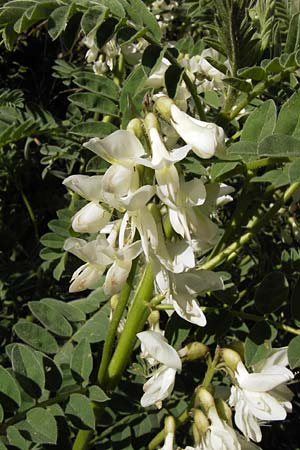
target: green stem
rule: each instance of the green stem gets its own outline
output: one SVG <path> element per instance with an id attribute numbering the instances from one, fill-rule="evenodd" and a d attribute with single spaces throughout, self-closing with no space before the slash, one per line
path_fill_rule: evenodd
<path id="1" fill-rule="evenodd" d="M 222 251 L 217 255 L 210 260 L 204 263 L 199 269 L 202 270 L 209 270 L 215 268 L 219 264 L 225 260 L 228 256 L 238 250 L 246 243 L 262 228 L 268 223 L 279 210 L 290 198 L 295 191 L 300 187 L 300 183 L 293 183 L 285 192 L 283 196 L 279 198 L 275 204 L 262 216 L 254 220 L 249 227 L 249 231 L 244 234 L 237 240 L 231 244 Z"/>
<path id="2" fill-rule="evenodd" d="M 39 235 L 37 223 L 35 215 L 26 195 L 25 194 L 23 190 L 21 190 L 21 195 L 24 203 L 27 210 L 33 226 L 34 232 L 34 234 L 37 240 L 39 240 Z"/>
<path id="3" fill-rule="evenodd" d="M 163 442 L 165 437 L 165 432 L 163 428 L 151 441 L 150 441 L 147 447 L 147 450 L 154 450 Z M 188 421 L 190 417 L 189 413 L 189 409 L 185 409 L 182 414 L 176 418 L 175 419 L 176 424 L 176 428 L 180 426 L 181 426 Z"/>
<path id="4" fill-rule="evenodd" d="M 124 329 L 107 370 L 107 387 L 112 390 L 118 383 L 124 371 L 133 349 L 136 341 L 136 335 L 143 327 L 150 312 L 150 310 L 147 305 L 152 296 L 153 286 L 153 275 L 151 261 L 146 266 L 142 277 L 134 297 L 132 303 Z"/>
<path id="5" fill-rule="evenodd" d="M 118 326 L 124 312 L 130 293 L 132 289 L 134 279 L 137 265 L 137 258 L 133 263 L 132 268 L 126 283 L 121 292 L 117 296 L 117 305 L 110 322 L 107 334 L 104 345 L 100 366 L 98 372 L 98 384 L 101 386 L 105 385 L 105 381 L 107 369 L 110 360 Z"/>

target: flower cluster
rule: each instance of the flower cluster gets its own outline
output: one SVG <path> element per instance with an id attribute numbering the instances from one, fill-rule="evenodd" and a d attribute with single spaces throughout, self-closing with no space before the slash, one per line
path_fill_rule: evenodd
<path id="1" fill-rule="evenodd" d="M 141 254 L 152 263 L 157 293 L 165 295 L 165 302 L 171 304 L 179 315 L 190 322 L 203 326 L 207 322 L 197 300 L 197 296 L 210 290 L 223 289 L 223 284 L 219 275 L 211 271 L 196 271 L 197 257 L 214 244 L 218 236 L 218 226 L 209 218 L 225 188 L 217 183 L 204 184 L 208 179 L 196 178 L 186 181 L 180 163 L 190 151 L 203 158 L 208 158 L 222 150 L 224 143 L 224 131 L 214 124 L 199 121 L 180 111 L 169 98 L 160 98 L 156 106 L 157 110 L 168 111 L 171 126 L 187 144 L 168 149 L 160 132 L 159 119 L 150 111 L 143 120 L 135 119 L 130 122 L 127 130 L 118 130 L 103 139 L 94 138 L 85 143 L 85 147 L 92 151 L 110 164 L 103 176 L 72 175 L 63 182 L 68 188 L 89 202 L 72 217 L 72 228 L 79 233 L 90 233 L 94 237 L 87 241 L 77 237 L 66 239 L 65 250 L 72 253 L 85 262 L 73 273 L 70 291 L 75 292 L 95 287 L 101 276 L 105 274 L 104 290 L 109 296 L 120 292 L 130 272 L 133 260 Z"/>

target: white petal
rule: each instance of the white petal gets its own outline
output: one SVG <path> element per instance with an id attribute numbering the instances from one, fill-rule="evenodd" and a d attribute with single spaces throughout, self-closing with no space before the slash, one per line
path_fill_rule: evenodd
<path id="1" fill-rule="evenodd" d="M 142 156 L 145 152 L 143 147 L 139 140 L 131 132 L 124 130 L 118 130 L 103 139 L 95 138 L 91 139 L 83 145 L 110 163 L 119 163 L 124 165 L 133 166 L 135 158 Z"/>
<path id="2" fill-rule="evenodd" d="M 102 183 L 104 194 L 105 195 L 108 193 L 113 194 L 120 197 L 127 195 L 132 183 L 132 178 L 138 176 L 137 172 L 134 171 L 132 167 L 125 167 L 119 164 L 113 164 L 108 168 L 103 177 L 103 181 Z"/>
<path id="3" fill-rule="evenodd" d="M 111 296 L 121 291 L 128 277 L 132 265 L 132 261 L 122 261 L 118 260 L 114 262 L 114 263 L 107 272 L 105 282 L 103 285 L 103 289 L 106 294 Z"/>
<path id="4" fill-rule="evenodd" d="M 206 320 L 205 316 L 200 307 L 195 299 L 185 298 L 177 296 L 179 297 L 173 298 L 173 302 L 174 308 L 178 315 L 184 319 L 190 322 L 199 326 L 206 326 Z"/>
<path id="5" fill-rule="evenodd" d="M 96 203 L 91 202 L 77 212 L 72 218 L 72 227 L 74 231 L 81 233 L 94 233 L 100 231 L 109 221 L 111 217 L 111 213 Z"/>
<path id="6" fill-rule="evenodd" d="M 293 373 L 285 367 L 281 366 L 274 366 L 270 367 L 264 371 L 259 373 L 248 373 L 244 367 L 242 362 L 238 362 L 237 371 L 236 376 L 240 387 L 249 391 L 260 392 L 265 392 L 270 390 L 283 383 L 290 381 L 293 377 Z"/>
<path id="7" fill-rule="evenodd" d="M 269 421 L 276 420 L 284 420 L 287 414 L 283 406 L 271 395 L 267 393 L 246 391 L 244 389 L 244 395 L 251 413 L 256 417 L 261 420 L 265 420 Z"/>
<path id="8" fill-rule="evenodd" d="M 257 420 L 250 411 L 242 390 L 232 385 L 231 391 L 231 395 L 229 399 L 229 405 L 235 407 L 235 415 L 234 419 L 236 425 L 246 438 L 254 440 L 256 442 L 260 442 L 262 438 L 261 431 Z"/>
<path id="9" fill-rule="evenodd" d="M 172 368 L 168 368 L 163 366 L 147 381 L 143 387 L 145 393 L 141 399 L 141 405 L 144 407 L 155 405 L 159 408 L 161 407 L 161 402 L 168 397 L 171 393 L 174 387 L 175 382 L 176 370 Z"/>
<path id="10" fill-rule="evenodd" d="M 86 289 L 93 289 L 96 285 L 100 279 L 106 267 L 104 266 L 85 264 L 77 269 L 72 276 L 72 282 L 68 291 L 72 293 L 74 292 L 78 292 L 82 291 Z"/>
<path id="11" fill-rule="evenodd" d="M 205 159 L 210 158 L 218 151 L 221 151 L 224 147 L 224 132 L 222 128 L 212 123 L 208 123 L 194 119 L 182 111 L 173 104 L 171 107 L 172 125 L 176 131 L 187 144 L 191 145 L 194 152 L 200 157 Z"/>
<path id="12" fill-rule="evenodd" d="M 122 248 L 117 251 L 117 258 L 123 261 L 130 261 L 134 259 L 140 254 L 142 250 L 141 241 L 135 241 L 134 243 L 130 244 L 129 245 Z"/>
<path id="13" fill-rule="evenodd" d="M 197 179 L 195 179 L 188 182 L 184 183 L 183 182 L 182 188 L 184 195 L 185 193 L 186 201 L 186 205 L 191 206 L 197 206 L 201 205 L 205 202 L 206 196 L 206 190 L 204 184 L 201 180 Z"/>
<path id="14" fill-rule="evenodd" d="M 63 180 L 63 184 L 68 188 L 75 192 L 84 198 L 90 201 L 98 202 L 102 197 L 102 176 L 72 175 Z"/>
<path id="15" fill-rule="evenodd" d="M 129 194 L 127 197 L 123 197 L 121 200 L 122 205 L 128 210 L 130 211 L 134 211 L 144 207 L 153 196 L 155 192 L 154 186 L 146 185 L 141 187 L 133 193 Z"/>
<path id="16" fill-rule="evenodd" d="M 174 369 L 181 370 L 182 364 L 179 356 L 175 349 L 167 343 L 167 341 L 160 333 L 150 330 L 138 333 L 137 336 L 143 344 L 145 350 L 153 357 L 158 361 L 165 365 Z"/>

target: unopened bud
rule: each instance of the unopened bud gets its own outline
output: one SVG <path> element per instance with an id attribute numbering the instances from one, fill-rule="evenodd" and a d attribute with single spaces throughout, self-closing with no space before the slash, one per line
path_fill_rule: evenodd
<path id="1" fill-rule="evenodd" d="M 237 352 L 243 361 L 244 359 L 244 343 L 238 340 L 234 340 L 230 345 L 229 348 Z"/>
<path id="2" fill-rule="evenodd" d="M 214 398 L 213 397 L 209 391 L 203 387 L 201 387 L 197 389 L 195 400 L 195 406 L 199 405 L 203 407 L 204 411 L 208 412 L 210 408 L 215 406 Z"/>
<path id="3" fill-rule="evenodd" d="M 148 113 L 145 118 L 144 121 L 145 127 L 147 131 L 147 132 L 152 128 L 159 129 L 159 123 L 156 116 L 152 113 Z"/>
<path id="4" fill-rule="evenodd" d="M 241 360 L 241 358 L 239 354 L 234 350 L 227 348 L 225 348 L 221 350 L 221 352 L 222 356 L 225 363 L 228 367 L 230 369 L 235 372 L 238 364 Z"/>
<path id="5" fill-rule="evenodd" d="M 169 433 L 173 433 L 174 434 L 176 430 L 176 425 L 175 420 L 173 416 L 167 416 L 165 419 L 164 424 L 164 428 L 165 434 Z"/>
<path id="6" fill-rule="evenodd" d="M 220 399 L 216 399 L 215 401 L 216 407 L 218 414 L 221 419 L 227 421 L 225 422 L 231 423 L 232 416 L 232 412 L 230 407 L 224 400 Z"/>
<path id="7" fill-rule="evenodd" d="M 205 358 L 209 351 L 208 347 L 206 345 L 199 342 L 193 342 L 188 344 L 184 347 L 178 351 L 179 356 L 186 359 L 190 361 Z"/>
<path id="8" fill-rule="evenodd" d="M 167 120 L 170 120 L 171 116 L 170 109 L 171 111 L 171 106 L 175 103 L 169 97 L 165 96 L 162 96 L 158 98 L 155 103 L 155 107 L 156 109 L 163 118 Z"/>
<path id="9" fill-rule="evenodd" d="M 195 409 L 194 412 L 193 416 L 194 418 L 194 422 L 200 435 L 202 435 L 207 432 L 208 429 L 210 425 L 209 421 L 205 414 L 199 409 Z"/>
<path id="10" fill-rule="evenodd" d="M 113 295 L 110 300 L 110 303 L 112 311 L 116 311 L 115 310 L 117 307 L 119 299 L 118 295 Z"/>
<path id="11" fill-rule="evenodd" d="M 135 118 L 131 120 L 130 121 L 127 126 L 127 130 L 131 132 L 138 138 L 142 138 L 143 136 L 143 128 L 141 119 Z"/>
<path id="12" fill-rule="evenodd" d="M 148 321 L 150 328 L 150 329 L 155 330 L 157 326 L 159 323 L 160 318 L 160 314 L 158 310 L 153 310 L 148 317 Z"/>

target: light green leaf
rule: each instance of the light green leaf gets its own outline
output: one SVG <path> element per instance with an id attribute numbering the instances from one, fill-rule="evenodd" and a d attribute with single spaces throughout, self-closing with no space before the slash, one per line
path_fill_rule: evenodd
<path id="1" fill-rule="evenodd" d="M 98 310 L 100 305 L 108 300 L 108 297 L 104 292 L 102 287 L 96 289 L 90 293 L 87 297 L 70 302 L 70 304 L 75 306 L 77 307 L 86 314 L 89 314 L 94 312 Z"/>
<path id="2" fill-rule="evenodd" d="M 74 335 L 73 338 L 74 341 L 78 342 L 86 338 L 89 343 L 93 343 L 103 341 L 106 336 L 106 331 L 108 327 L 109 321 L 108 319 L 109 315 L 109 306 L 105 305 L 101 310 L 92 316 Z"/>
<path id="3" fill-rule="evenodd" d="M 290 182 L 288 172 L 288 165 L 286 165 L 282 168 L 275 169 L 267 172 L 260 176 L 255 177 L 251 178 L 251 182 L 257 182 L 261 183 L 264 182 L 271 183 L 274 187 L 276 189 L 280 187 L 288 185 Z"/>
<path id="4" fill-rule="evenodd" d="M 227 173 L 229 178 L 230 175 L 232 170 L 236 168 L 240 163 L 237 161 L 233 161 L 235 162 L 224 162 L 216 163 L 212 164 L 211 168 L 210 173 L 211 176 L 213 181 L 217 179 L 222 176 L 222 180 L 224 180 L 224 177 Z"/>
<path id="5" fill-rule="evenodd" d="M 151 34 L 155 37 L 157 41 L 161 41 L 161 30 L 154 16 L 150 12 L 145 4 L 142 0 L 123 0 L 122 3 L 128 14 L 135 24 L 147 27 Z"/>
<path id="6" fill-rule="evenodd" d="M 71 371 L 74 378 L 78 383 L 87 382 L 89 381 L 89 377 L 91 373 L 93 366 L 93 361 L 90 344 L 88 343 L 87 339 L 82 339 L 75 348 L 72 356 L 71 363 Z"/>
<path id="7" fill-rule="evenodd" d="M 253 66 L 255 67 L 249 67 L 241 69 L 238 70 L 238 73 L 239 77 L 246 78 L 244 79 L 250 78 L 256 81 L 260 81 L 266 79 L 267 76 L 266 72 L 263 68 L 258 66 Z"/>
<path id="8" fill-rule="evenodd" d="M 300 105 L 300 93 L 296 91 L 282 107 L 279 114 L 275 130 L 275 134 L 284 134 L 293 136 L 296 138 L 300 138 L 300 119 L 299 115 Z"/>
<path id="9" fill-rule="evenodd" d="M 53 271 L 53 275 L 54 279 L 58 281 L 60 280 L 61 276 L 65 269 L 66 260 L 67 256 L 67 253 L 64 253 L 61 257 L 60 261 L 58 263 L 54 269 Z"/>
<path id="10" fill-rule="evenodd" d="M 52 248 L 57 248 L 62 249 L 64 244 L 65 238 L 56 234 L 57 233 L 46 233 L 45 236 L 44 234 L 40 240 L 40 241 L 44 246 Z"/>
<path id="11" fill-rule="evenodd" d="M 288 359 L 290 368 L 292 369 L 296 368 L 300 366 L 300 336 L 295 336 L 290 342 L 288 346 Z"/>
<path id="12" fill-rule="evenodd" d="M 57 310 L 61 314 L 68 320 L 71 322 L 75 322 L 84 321 L 85 319 L 85 314 L 77 307 L 69 303 L 67 303 L 63 301 L 50 298 L 44 298 L 39 301 Z"/>
<path id="13" fill-rule="evenodd" d="M 25 342 L 40 351 L 51 354 L 58 352 L 58 346 L 56 341 L 54 337 L 47 331 L 42 327 L 38 325 L 23 319 L 20 319 L 16 325 L 14 325 L 14 330 L 18 337 Z"/>
<path id="14" fill-rule="evenodd" d="M 118 129 L 116 126 L 110 123 L 91 121 L 88 121 L 77 124 L 71 128 L 70 132 L 77 135 L 85 137 L 97 137 L 102 138 L 115 131 Z"/>
<path id="15" fill-rule="evenodd" d="M 67 6 L 61 6 L 55 9 L 51 14 L 48 21 L 48 32 L 53 41 L 54 40 L 66 29 L 66 28 L 68 21 L 74 10 L 74 5 L 73 1 Z"/>
<path id="16" fill-rule="evenodd" d="M 93 410 L 91 401 L 85 396 L 81 394 L 72 394 L 66 408 L 65 412 L 75 426 L 81 429 L 95 429 L 95 418 Z"/>
<path id="17" fill-rule="evenodd" d="M 53 416 L 48 410 L 38 407 L 31 410 L 27 413 L 27 421 L 29 425 L 32 430 L 31 435 L 32 440 L 36 443 L 46 444 L 56 444 L 57 438 L 57 426 L 56 421 Z"/>
<path id="18" fill-rule="evenodd" d="M 23 344 L 15 344 L 12 350 L 11 357 L 12 363 L 12 367 L 18 381 L 24 390 L 34 398 L 39 398 L 41 395 L 44 388 L 45 382 L 45 377 L 43 367 L 40 363 L 34 351 L 29 347 Z"/>
<path id="19" fill-rule="evenodd" d="M 275 135 L 268 136 L 262 140 L 259 144 L 258 149 L 258 154 L 261 155 L 275 157 L 300 156 L 300 139 L 296 139 L 295 137 L 281 134 L 273 134 Z"/>
<path id="20" fill-rule="evenodd" d="M 117 107 L 115 103 L 109 99 L 101 95 L 96 94 L 87 92 L 77 93 L 73 94 L 68 97 L 71 102 L 82 108 L 91 112 L 98 112 L 104 114 L 113 115 L 117 115 Z"/>
<path id="21" fill-rule="evenodd" d="M 0 366 L 0 402 L 4 408 L 10 411 L 15 409 L 21 405 L 21 397 L 19 388 L 16 381 L 10 373 L 4 367 Z"/>
<path id="22" fill-rule="evenodd" d="M 74 83 L 81 87 L 82 87 L 93 93 L 100 94 L 111 99 L 115 100 L 119 99 L 120 91 L 117 85 L 110 79 L 103 75 L 96 75 L 92 73 L 88 72 L 84 72 L 75 76 Z"/>
<path id="23" fill-rule="evenodd" d="M 57 219 L 52 219 L 48 224 L 48 228 L 57 235 L 61 236 L 65 238 L 70 236 L 70 222 L 68 221 L 64 221 Z"/>
<path id="24" fill-rule="evenodd" d="M 272 313 L 282 306 L 283 303 L 287 300 L 289 292 L 289 287 L 288 282 L 286 278 L 282 272 L 278 271 L 274 271 L 266 275 L 262 281 L 256 289 L 255 294 L 255 304 L 257 308 L 261 313 L 266 314 Z"/>
<path id="25" fill-rule="evenodd" d="M 4 416 L 4 412 L 2 407 L 0 403 L 0 425 L 2 423 Z"/>
<path id="26" fill-rule="evenodd" d="M 120 97 L 120 108 L 122 115 L 122 127 L 126 127 L 128 123 L 131 118 L 136 117 L 141 113 L 142 107 L 142 99 L 146 91 L 143 89 L 147 76 L 146 72 L 143 66 L 137 66 L 127 78 L 123 86 Z"/>
<path id="27" fill-rule="evenodd" d="M 256 109 L 250 114 L 245 123 L 242 131 L 240 141 L 250 141 L 255 143 L 259 143 L 263 138 L 272 134 L 274 130 L 276 123 L 276 106 L 273 100 L 269 100 L 264 102 L 260 107 Z"/>
<path id="28" fill-rule="evenodd" d="M 53 307 L 48 304 L 37 301 L 33 301 L 28 303 L 28 305 L 33 315 L 48 329 L 55 334 L 59 336 L 66 337 L 70 337 L 73 331 L 72 327 L 69 323 L 59 311 Z"/>
<path id="29" fill-rule="evenodd" d="M 101 24 L 104 19 L 106 15 L 106 9 L 102 8 L 102 5 L 99 5 L 99 8 L 89 8 L 83 15 L 81 21 L 81 28 L 85 35 L 87 35 L 99 25 Z"/>
<path id="30" fill-rule="evenodd" d="M 95 385 L 88 387 L 89 399 L 92 401 L 101 403 L 106 401 L 110 399 L 100 387 L 96 385 Z"/>
<path id="31" fill-rule="evenodd" d="M 28 450 L 30 445 L 30 442 L 26 440 L 15 426 L 9 426 L 7 430 L 7 437 L 10 444 L 15 448 L 22 450 Z"/>
<path id="32" fill-rule="evenodd" d="M 257 155 L 257 146 L 255 142 L 243 140 L 235 143 L 231 145 L 228 149 L 228 151 L 229 155 L 233 154 L 242 155 Z"/>

